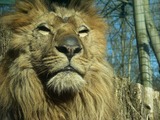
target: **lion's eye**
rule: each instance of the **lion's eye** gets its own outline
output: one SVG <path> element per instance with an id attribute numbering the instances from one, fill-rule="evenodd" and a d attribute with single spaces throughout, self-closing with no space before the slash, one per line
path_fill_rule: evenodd
<path id="1" fill-rule="evenodd" d="M 79 29 L 79 32 L 78 33 L 80 37 L 84 37 L 88 35 L 89 30 L 86 26 L 82 25 Z"/>
<path id="2" fill-rule="evenodd" d="M 39 32 L 44 35 L 48 35 L 51 31 L 47 25 L 45 24 L 40 24 L 37 28 L 38 32 Z"/>

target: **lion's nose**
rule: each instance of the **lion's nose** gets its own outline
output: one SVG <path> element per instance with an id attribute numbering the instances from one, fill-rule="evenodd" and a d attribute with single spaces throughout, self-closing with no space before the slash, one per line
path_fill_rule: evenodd
<path id="1" fill-rule="evenodd" d="M 58 46 L 56 46 L 56 49 L 60 52 L 65 54 L 69 60 L 75 55 L 75 54 L 80 53 L 81 49 L 82 49 L 79 42 L 78 38 L 72 35 L 68 36 L 62 37 L 64 38 L 60 40 Z"/>

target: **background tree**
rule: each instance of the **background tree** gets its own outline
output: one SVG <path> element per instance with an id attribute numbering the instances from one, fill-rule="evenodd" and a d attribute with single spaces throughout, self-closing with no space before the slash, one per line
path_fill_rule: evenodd
<path id="1" fill-rule="evenodd" d="M 108 23 L 110 27 L 110 30 L 108 36 L 108 61 L 114 66 L 115 72 L 118 76 L 125 77 L 129 79 L 131 78 L 131 81 L 137 82 L 139 77 L 139 71 L 138 58 L 137 53 L 138 53 L 137 49 L 137 45 L 135 35 L 135 30 L 133 14 L 133 4 L 131 0 L 130 1 L 116 0 L 110 0 L 107 2 L 104 0 L 100 0 L 96 3 L 102 8 L 102 11 L 100 13 L 104 16 L 102 17 L 106 18 Z"/>
<path id="2" fill-rule="evenodd" d="M 158 106 L 156 109 L 155 102 L 157 106 L 159 103 L 155 96 L 155 92 L 152 91 L 152 85 L 156 85 L 156 83 L 159 83 L 156 78 L 158 78 L 159 74 L 157 70 L 158 66 L 157 62 L 152 60 L 155 58 L 150 45 L 151 38 L 149 34 L 150 28 L 146 26 L 151 24 L 155 31 L 157 28 L 157 23 L 159 23 L 160 19 L 156 19 L 159 14 L 155 11 L 155 8 L 158 9 L 160 5 L 160 2 L 156 0 L 152 0 L 148 6 L 148 11 L 146 8 L 146 1 L 138 0 L 111 0 L 107 1 L 103 0 L 98 0 L 100 1 L 96 3 L 102 8 L 101 14 L 107 19 L 109 26 L 111 26 L 110 32 L 108 36 L 108 59 L 115 69 L 116 74 L 122 77 L 126 77 L 128 79 L 124 79 L 118 83 L 118 91 L 117 95 L 119 96 L 119 103 L 122 104 L 121 109 L 121 115 L 123 119 L 132 119 L 136 120 L 145 119 L 160 119 L 160 114 L 156 112 L 160 110 Z M 140 13 L 135 11 L 137 8 L 135 7 L 138 7 L 144 10 Z M 154 11 L 155 16 L 148 14 Z M 139 15 L 140 19 L 135 19 L 133 18 Z M 156 46 L 160 48 L 160 44 L 157 42 Z M 154 34 L 154 38 L 159 36 Z M 139 61 L 138 58 L 138 52 L 139 54 Z M 135 28 L 135 22 L 137 27 Z M 154 4 L 154 9 L 152 8 Z M 135 82 L 137 84 L 132 84 Z M 154 22 L 156 23 L 154 26 Z M 131 80 L 128 82 L 127 80 Z M 137 4 L 134 3 L 137 2 Z M 154 81 L 155 83 L 152 83 Z M 153 77 L 152 75 L 153 72 Z"/>
<path id="3" fill-rule="evenodd" d="M 149 113 L 146 114 L 150 114 L 145 116 L 145 118 L 149 118 L 151 120 L 153 119 L 153 100 L 152 83 L 152 74 L 150 62 L 149 42 L 149 38 L 147 32 L 146 18 L 145 5 L 146 5 L 145 1 L 141 0 L 134 0 L 134 15 L 135 19 L 136 35 L 137 42 L 139 54 L 139 61 L 141 76 L 141 82 L 144 87 L 143 91 L 144 93 L 144 98 L 143 100 L 144 104 L 148 107 L 143 107 L 143 109 L 148 109 Z"/>
<path id="4" fill-rule="evenodd" d="M 101 11 L 100 12 L 104 18 L 106 18 L 108 25 L 109 23 L 110 29 L 107 40 L 108 40 L 108 51 L 107 49 L 108 55 L 108 61 L 114 66 L 115 72 L 118 76 L 120 76 L 130 78 L 132 82 L 141 82 L 140 78 L 139 69 L 138 54 L 135 30 L 134 14 L 133 7 L 133 1 L 131 0 L 111 0 L 107 1 L 103 0 L 98 0 L 96 5 L 98 5 Z M 146 22 L 144 23 L 147 25 L 147 23 L 152 22 L 153 26 L 155 31 L 156 29 L 159 35 L 160 31 L 159 33 L 160 14 L 158 12 L 160 8 L 159 6 L 160 2 L 159 0 L 153 0 L 149 2 L 149 11 L 144 13 L 150 14 L 150 21 L 149 21 L 145 18 Z M 155 61 L 158 60 L 154 57 L 154 51 L 153 53 L 150 45 L 149 49 L 151 61 L 151 67 L 153 71 L 153 77 L 158 75 L 158 62 Z M 150 40 L 151 42 L 150 36 L 148 36 L 149 43 L 151 43 Z M 154 38 L 160 36 L 153 34 Z M 159 46 L 160 43 L 156 42 L 156 46 Z M 147 35 L 149 35 L 148 30 L 147 31 Z M 123 37 L 125 33 L 126 37 Z M 146 29 L 149 29 L 148 28 L 146 25 Z M 159 55 L 159 52 L 155 52 L 158 53 Z M 146 4 L 145 2 L 145 8 Z M 155 43 L 155 38 L 154 41 Z"/>

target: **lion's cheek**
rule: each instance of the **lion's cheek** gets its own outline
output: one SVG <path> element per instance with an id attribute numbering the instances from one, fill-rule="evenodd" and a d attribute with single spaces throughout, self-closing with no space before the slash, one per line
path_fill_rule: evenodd
<path id="1" fill-rule="evenodd" d="M 48 89 L 59 94 L 59 95 L 64 92 L 73 92 L 73 93 L 81 91 L 81 89 L 85 86 L 86 82 L 78 73 L 69 71 L 65 71 L 67 72 L 61 72 L 59 73 L 48 81 L 47 85 Z"/>
<path id="2" fill-rule="evenodd" d="M 80 73 L 82 75 L 84 75 L 86 73 L 87 67 L 88 66 L 87 62 L 84 62 L 79 59 L 73 59 L 70 63 L 71 66 L 75 68 L 74 69 Z"/>

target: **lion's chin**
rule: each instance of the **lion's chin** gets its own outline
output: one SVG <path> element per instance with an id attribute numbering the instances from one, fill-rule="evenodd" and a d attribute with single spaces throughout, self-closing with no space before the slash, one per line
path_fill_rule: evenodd
<path id="1" fill-rule="evenodd" d="M 58 73 L 47 82 L 47 86 L 48 90 L 53 91 L 53 92 L 58 94 L 59 95 L 63 94 L 64 93 L 74 93 L 78 92 L 82 90 L 86 83 L 86 82 L 78 73 L 71 71 L 63 71 L 65 72 L 60 72 Z"/>

